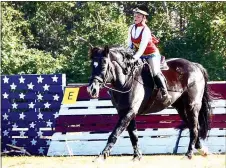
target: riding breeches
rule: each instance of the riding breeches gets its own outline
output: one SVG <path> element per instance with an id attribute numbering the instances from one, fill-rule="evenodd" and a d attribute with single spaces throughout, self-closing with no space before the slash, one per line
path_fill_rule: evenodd
<path id="1" fill-rule="evenodd" d="M 148 56 L 144 56 L 140 57 L 143 59 L 147 59 L 146 60 L 150 66 L 152 70 L 153 74 L 153 76 L 155 76 L 160 73 L 161 73 L 160 66 L 161 56 L 159 52 L 156 52 Z"/>

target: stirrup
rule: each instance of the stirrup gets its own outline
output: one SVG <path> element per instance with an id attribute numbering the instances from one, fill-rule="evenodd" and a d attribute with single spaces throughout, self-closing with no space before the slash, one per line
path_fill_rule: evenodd
<path id="1" fill-rule="evenodd" d="M 172 96 L 168 94 L 167 90 L 166 90 L 163 88 L 161 88 L 161 92 L 164 106 L 165 105 L 170 105 L 171 104 Z"/>
<path id="2" fill-rule="evenodd" d="M 163 96 L 162 95 L 163 100 L 163 104 L 169 106 L 170 105 L 172 100 L 172 96 L 168 94 L 167 94 Z"/>

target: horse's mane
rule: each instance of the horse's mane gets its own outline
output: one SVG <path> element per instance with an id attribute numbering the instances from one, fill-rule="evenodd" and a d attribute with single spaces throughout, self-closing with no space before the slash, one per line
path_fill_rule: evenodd
<path id="1" fill-rule="evenodd" d="M 109 51 L 112 52 L 120 53 L 122 56 L 124 61 L 129 60 L 131 59 L 134 54 L 134 51 L 132 49 L 126 48 L 122 46 L 118 45 L 111 45 L 113 46 L 109 46 Z M 89 56 L 91 59 L 92 53 L 100 53 L 104 51 L 104 48 L 102 47 L 95 47 L 89 50 Z"/>
<path id="2" fill-rule="evenodd" d="M 122 46 L 118 45 L 114 46 L 111 46 L 109 47 L 110 51 L 117 52 L 118 52 L 122 55 L 124 59 L 128 60 L 132 58 L 134 54 L 134 51 L 132 49 L 126 48 Z"/>

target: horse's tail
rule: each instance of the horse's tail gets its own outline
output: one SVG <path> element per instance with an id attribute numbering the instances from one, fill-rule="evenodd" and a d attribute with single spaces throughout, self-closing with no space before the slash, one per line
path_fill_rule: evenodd
<path id="1" fill-rule="evenodd" d="M 208 131 L 209 129 L 210 131 L 211 117 L 212 113 L 212 109 L 210 103 L 212 99 L 211 92 L 208 87 L 207 80 L 208 82 L 208 74 L 206 70 L 202 65 L 198 64 L 196 64 L 202 72 L 205 80 L 205 85 L 204 92 L 202 100 L 202 105 L 199 114 L 198 121 L 199 119 L 200 130 L 199 134 L 202 139 L 206 139 Z"/>

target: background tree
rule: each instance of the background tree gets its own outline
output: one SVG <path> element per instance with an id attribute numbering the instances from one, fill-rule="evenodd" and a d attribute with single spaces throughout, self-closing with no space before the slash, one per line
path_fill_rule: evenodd
<path id="1" fill-rule="evenodd" d="M 13 8 L 13 4 L 2 3 L 2 32 L 1 59 L 2 63 L 1 74 L 7 74 L 34 73 L 40 74 L 43 73 L 56 73 L 62 71 L 62 65 L 64 61 L 64 57 L 60 56 L 57 58 L 52 57 L 50 53 L 34 48 L 29 48 L 27 44 L 33 43 L 35 39 L 30 30 L 30 25 L 28 21 L 24 19 L 23 13 Z"/>
<path id="2" fill-rule="evenodd" d="M 132 10 L 139 2 L 80 2 L 2 2 L 2 48 L 1 52 L 2 58 L 2 74 L 35 73 L 67 73 L 67 82 L 87 82 L 90 74 L 90 63 L 88 58 L 89 44 L 78 40 L 80 36 L 85 39 L 95 46 L 114 45 L 118 44 L 126 46 L 126 42 L 128 26 L 133 22 L 133 15 Z M 159 2 L 142 2 L 150 8 L 150 15 L 148 24 L 154 34 L 161 39 L 159 46 L 161 53 L 168 58 L 175 57 L 182 57 L 200 63 L 208 70 L 211 80 L 225 80 L 226 74 L 226 39 L 226 6 L 224 2 Z"/>

